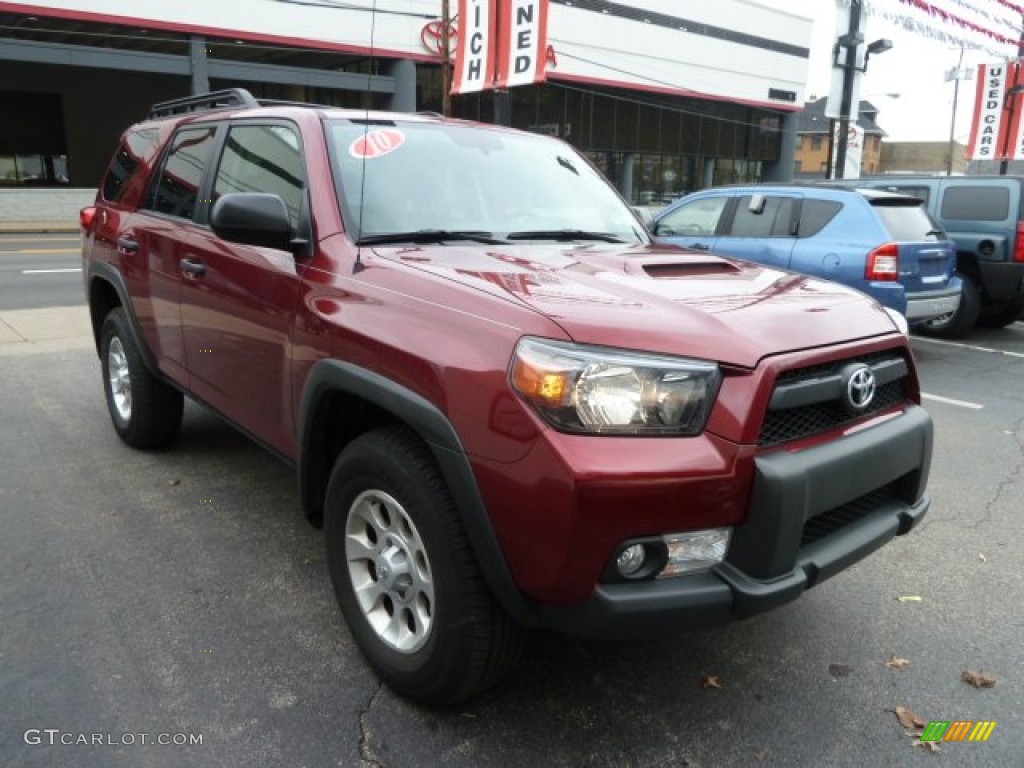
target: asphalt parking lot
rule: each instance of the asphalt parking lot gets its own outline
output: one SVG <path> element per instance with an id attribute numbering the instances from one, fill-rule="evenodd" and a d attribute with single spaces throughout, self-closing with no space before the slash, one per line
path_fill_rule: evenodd
<path id="1" fill-rule="evenodd" d="M 538 633 L 513 680 L 492 695 L 452 712 L 428 712 L 393 696 L 365 667 L 338 614 L 326 573 L 322 538 L 300 518 L 293 472 L 197 406 L 188 406 L 182 437 L 172 453 L 142 455 L 121 445 L 107 422 L 98 365 L 78 307 L 61 320 L 47 310 L 0 312 L 0 454 L 0 618 L 0 765 L 11 766 L 781 766 L 1024 766 L 1024 607 L 1020 555 L 1024 534 L 1024 323 L 999 332 L 979 332 L 965 345 L 917 339 L 914 344 L 937 433 L 930 488 L 935 503 L 921 528 L 780 610 L 724 629 L 626 644 L 593 644 Z M 917 745 L 896 716 L 903 706 L 924 720 L 997 722 L 986 743 L 944 743 L 937 754 Z M 963 670 L 989 673 L 996 685 L 978 689 L 960 680 Z"/>

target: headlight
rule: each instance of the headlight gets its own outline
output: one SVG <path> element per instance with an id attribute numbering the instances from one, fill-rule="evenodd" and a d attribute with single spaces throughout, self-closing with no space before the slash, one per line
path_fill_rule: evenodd
<path id="1" fill-rule="evenodd" d="M 722 377 L 718 366 L 711 362 L 637 353 L 621 350 L 525 337 L 518 343 L 512 363 L 510 376 L 512 385 L 553 426 L 567 431 L 615 434 L 693 436 L 703 431 Z"/>

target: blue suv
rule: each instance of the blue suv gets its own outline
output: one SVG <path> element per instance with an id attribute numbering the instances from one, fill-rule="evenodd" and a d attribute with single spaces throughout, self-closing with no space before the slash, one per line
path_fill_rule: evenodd
<path id="1" fill-rule="evenodd" d="M 901 313 L 912 326 L 957 311 L 963 286 L 955 273 L 955 247 L 917 198 L 879 190 L 781 184 L 718 187 L 691 194 L 659 212 L 653 220 L 653 234 L 662 241 L 837 281 L 869 294 L 886 307 Z"/>

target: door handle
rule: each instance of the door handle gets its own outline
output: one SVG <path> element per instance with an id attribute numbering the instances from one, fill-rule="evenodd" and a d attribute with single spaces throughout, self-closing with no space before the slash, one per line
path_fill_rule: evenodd
<path id="1" fill-rule="evenodd" d="M 179 263 L 182 272 L 197 277 L 201 277 L 205 275 L 206 269 L 205 265 L 201 262 L 193 259 L 182 258 Z"/>
<path id="2" fill-rule="evenodd" d="M 135 253 L 139 251 L 141 245 L 131 237 L 123 236 L 118 238 L 117 243 L 118 251 L 125 254 Z"/>
<path id="3" fill-rule="evenodd" d="M 706 251 L 710 250 L 710 246 L 706 244 L 702 243 L 696 243 L 688 245 L 688 247 L 694 250 Z"/>

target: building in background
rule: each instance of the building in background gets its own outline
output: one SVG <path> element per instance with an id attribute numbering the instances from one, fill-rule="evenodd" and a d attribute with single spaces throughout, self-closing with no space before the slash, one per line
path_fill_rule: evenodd
<path id="1" fill-rule="evenodd" d="M 820 179 L 833 177 L 829 165 L 829 154 L 834 145 L 830 138 L 830 132 L 838 122 L 825 117 L 826 98 L 820 98 L 806 103 L 796 122 L 796 142 L 793 173 L 795 179 Z M 869 175 L 880 172 L 882 140 L 886 134 L 877 123 L 878 110 L 870 101 L 860 100 L 856 125 L 859 137 L 863 143 L 861 165 L 861 175 Z"/>
<path id="2" fill-rule="evenodd" d="M 143 117 L 154 102 L 230 87 L 246 87 L 258 97 L 410 111 L 441 110 L 440 0 L 378 0 L 374 3 L 338 3 L 327 0 L 176 0 L 172 3 L 140 3 L 135 0 L 50 0 L 38 3 L 0 2 L 0 186 L 96 186 L 121 129 Z M 808 75 L 812 19 L 747 0 L 679 4 L 676 0 L 609 2 L 602 0 L 548 0 L 547 83 L 511 89 L 507 97 L 475 93 L 453 98 L 453 114 L 559 136 L 589 155 L 634 203 L 656 202 L 713 184 L 789 177 L 793 164 L 791 134 Z"/>
<path id="3" fill-rule="evenodd" d="M 964 144 L 955 141 L 953 145 L 945 141 L 913 142 L 894 142 L 884 141 L 882 145 L 879 173 L 886 174 L 917 174 L 926 173 L 946 176 L 952 149 L 952 174 L 963 175 L 967 173 L 968 163 L 965 156 L 966 148 Z"/>

